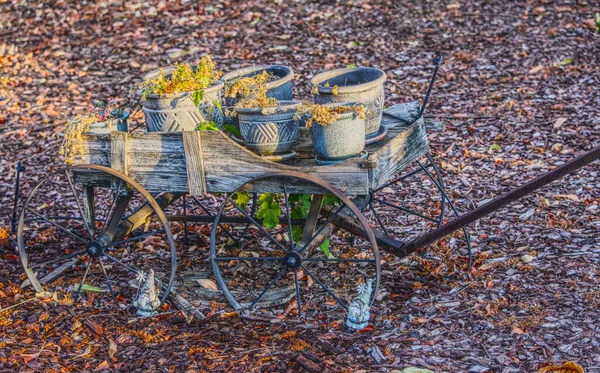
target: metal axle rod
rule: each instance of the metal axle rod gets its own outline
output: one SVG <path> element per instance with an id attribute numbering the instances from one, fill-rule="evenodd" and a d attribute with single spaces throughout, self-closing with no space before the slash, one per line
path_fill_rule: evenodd
<path id="1" fill-rule="evenodd" d="M 396 255 L 403 257 L 431 244 L 449 234 L 454 232 L 467 225 L 487 215 L 520 198 L 529 194 L 542 187 L 599 159 L 600 159 L 600 146 L 599 146 L 552 170 L 501 196 L 495 198 L 489 202 L 430 232 L 419 237 L 400 248 L 391 248 L 391 252 Z"/>

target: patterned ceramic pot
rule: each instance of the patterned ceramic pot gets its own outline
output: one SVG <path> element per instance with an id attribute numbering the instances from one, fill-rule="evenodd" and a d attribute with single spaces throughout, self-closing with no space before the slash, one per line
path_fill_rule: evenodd
<path id="1" fill-rule="evenodd" d="M 206 117 L 202 115 L 202 108 L 212 104 L 215 101 L 221 102 L 221 95 L 224 85 L 223 81 L 219 81 L 204 90 L 203 104 L 198 107 L 194 104 L 192 97 L 192 92 L 159 95 L 155 94 L 149 94 L 143 102 L 143 110 L 147 124 L 148 132 L 166 132 L 189 131 L 195 130 L 198 124 L 206 121 Z M 220 123 L 224 122 L 221 117 Z"/>
<path id="2" fill-rule="evenodd" d="M 345 68 L 328 71 L 318 74 L 311 79 L 309 84 L 313 93 L 313 99 L 316 104 L 354 102 L 364 104 L 367 109 L 367 118 L 365 122 L 366 128 L 366 137 L 369 138 L 377 135 L 379 131 L 383 114 L 384 92 L 383 84 L 386 80 L 386 76 L 385 72 L 379 69 L 366 67 L 358 67 L 356 68 Z M 333 89 L 337 85 L 337 94 L 332 93 Z M 328 87 L 324 86 L 328 83 Z"/>
<path id="3" fill-rule="evenodd" d="M 299 127 L 297 122 L 293 118 L 299 105 L 299 101 L 281 101 L 278 107 L 262 109 L 260 108 L 246 108 L 236 107 L 242 139 L 247 147 L 259 155 L 268 155 L 289 152 L 297 141 L 299 132 Z"/>
<path id="4" fill-rule="evenodd" d="M 129 111 L 123 110 L 121 118 L 117 120 L 116 125 L 110 122 L 99 122 L 90 124 L 89 128 L 88 133 L 95 134 L 108 134 L 113 131 L 128 132 L 128 127 L 127 120 L 129 116 Z"/>
<path id="5" fill-rule="evenodd" d="M 339 118 L 336 122 L 324 126 L 317 123 L 313 122 L 310 129 L 314 151 L 321 159 L 328 160 L 341 160 L 359 155 L 364 148 L 365 144 L 365 120 L 360 118 L 353 112 L 339 114 Z M 355 105 L 355 103 L 344 103 L 342 104 L 332 104 L 326 105 L 333 107 L 341 105 Z"/>
<path id="6" fill-rule="evenodd" d="M 265 83 L 265 87 L 267 90 L 267 97 L 272 97 L 278 99 L 279 101 L 288 100 L 292 100 L 292 80 L 294 76 L 294 73 L 292 69 L 286 66 L 278 65 L 260 65 L 240 69 L 226 74 L 222 78 L 226 85 L 231 81 L 237 78 L 246 77 L 251 77 L 264 72 L 265 70 L 278 78 L 278 79 Z M 239 97 L 225 97 L 226 106 L 231 107 L 235 106 L 240 99 Z"/>

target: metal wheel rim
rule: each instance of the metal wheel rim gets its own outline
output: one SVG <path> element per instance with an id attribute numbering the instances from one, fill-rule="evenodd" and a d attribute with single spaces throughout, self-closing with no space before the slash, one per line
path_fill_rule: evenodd
<path id="1" fill-rule="evenodd" d="M 37 190 L 54 176 L 58 174 L 71 170 L 92 170 L 104 172 L 123 181 L 139 191 L 146 199 L 160 221 L 163 225 L 170 249 L 171 261 L 171 268 L 169 280 L 161 297 L 161 304 L 165 301 L 168 296 L 174 282 L 175 278 L 177 259 L 176 249 L 173 236 L 167 219 L 162 210 L 150 193 L 149 193 L 137 182 L 122 173 L 105 166 L 95 165 L 78 165 L 63 167 L 53 171 L 36 184 L 36 185 L 28 195 L 22 207 L 19 219 L 17 234 L 18 253 L 24 270 L 31 284 L 37 292 L 43 292 L 44 289 L 33 272 L 29 265 L 28 255 L 23 237 L 25 221 L 25 216 L 26 208 L 30 203 Z"/>

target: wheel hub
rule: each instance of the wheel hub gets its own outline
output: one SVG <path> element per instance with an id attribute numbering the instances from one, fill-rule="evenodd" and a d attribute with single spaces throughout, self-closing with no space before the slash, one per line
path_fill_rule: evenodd
<path id="1" fill-rule="evenodd" d="M 88 255 L 91 257 L 98 257 L 102 256 L 104 251 L 103 247 L 99 242 L 95 241 L 90 241 L 86 246 L 86 250 Z"/>
<path id="2" fill-rule="evenodd" d="M 285 256 L 283 262 L 290 268 L 295 269 L 301 266 L 302 262 L 302 257 L 299 253 L 295 252 L 288 252 Z"/>

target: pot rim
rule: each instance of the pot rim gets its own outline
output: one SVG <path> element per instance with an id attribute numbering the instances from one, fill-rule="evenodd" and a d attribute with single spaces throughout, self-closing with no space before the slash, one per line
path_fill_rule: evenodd
<path id="1" fill-rule="evenodd" d="M 187 91 L 189 92 L 184 92 L 165 94 L 148 94 L 145 99 L 152 99 L 173 98 L 184 97 L 193 93 L 193 91 Z M 219 80 L 214 82 L 208 87 L 203 89 L 204 92 L 208 91 L 211 92 L 216 91 L 224 87 L 224 81 Z M 137 92 L 141 94 L 141 90 Z"/>
<path id="2" fill-rule="evenodd" d="M 234 106 L 234 110 L 239 114 L 254 114 L 269 115 L 288 112 L 293 111 L 295 112 L 300 102 L 296 100 L 282 100 L 279 105 L 275 107 L 265 108 L 245 108 L 238 106 Z"/>
<path id="3" fill-rule="evenodd" d="M 380 69 L 369 67 L 358 67 L 354 68 L 343 68 L 325 71 L 312 77 L 309 82 L 309 86 L 312 90 L 315 85 L 318 87 L 318 94 L 332 94 L 333 87 L 325 87 L 319 84 L 324 81 L 339 75 L 360 70 L 367 71 L 371 71 L 379 73 L 379 77 L 371 81 L 359 84 L 348 86 L 338 86 L 338 94 L 362 92 L 376 87 L 383 84 L 387 78 L 386 73 Z"/>
<path id="4" fill-rule="evenodd" d="M 235 70 L 228 73 L 222 76 L 221 80 L 225 82 L 237 78 L 241 75 L 245 75 L 245 73 L 258 71 L 259 70 L 267 70 L 270 68 L 278 68 L 286 71 L 286 75 L 275 80 L 268 82 L 264 84 L 267 90 L 285 84 L 293 79 L 294 75 L 293 71 L 290 67 L 282 65 L 260 65 L 256 66 L 251 66 Z"/>

